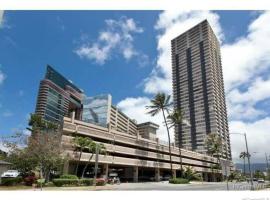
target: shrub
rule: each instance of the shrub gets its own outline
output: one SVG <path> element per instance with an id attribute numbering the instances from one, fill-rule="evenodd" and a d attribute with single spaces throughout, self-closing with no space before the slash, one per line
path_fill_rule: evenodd
<path id="1" fill-rule="evenodd" d="M 29 186 L 33 186 L 31 185 L 36 182 L 37 178 L 36 177 L 31 175 L 32 176 L 28 176 L 24 178 L 24 181 L 25 185 Z"/>
<path id="2" fill-rule="evenodd" d="M 189 180 L 188 179 L 180 178 L 172 178 L 174 179 L 169 179 L 169 183 L 174 184 L 188 184 L 189 182 Z"/>
<path id="3" fill-rule="evenodd" d="M 46 182 L 44 186 L 47 187 L 53 187 L 54 186 L 53 182 L 47 182 L 47 184 Z"/>
<path id="4" fill-rule="evenodd" d="M 91 178 L 84 178 L 79 180 L 80 185 L 84 185 L 89 186 L 93 185 L 93 179 Z"/>
<path id="5" fill-rule="evenodd" d="M 103 178 L 98 178 L 100 179 L 96 179 L 96 186 L 102 186 L 106 185 L 106 180 Z"/>
<path id="6" fill-rule="evenodd" d="M 78 186 L 79 184 L 79 179 L 65 179 L 60 178 L 56 179 L 53 179 L 53 181 L 51 181 L 55 184 L 54 185 L 59 187 L 64 186 Z"/>
<path id="7" fill-rule="evenodd" d="M 1 185 L 7 186 L 11 186 L 16 185 L 22 182 L 22 177 L 16 177 L 14 178 L 2 178 L 1 181 Z"/>
<path id="8" fill-rule="evenodd" d="M 45 179 L 39 179 L 35 182 L 37 182 L 37 187 L 41 187 L 42 186 L 43 187 L 45 183 Z"/>
<path id="9" fill-rule="evenodd" d="M 60 179 L 77 179 L 79 178 L 75 175 L 69 174 L 65 174 L 63 175 L 62 176 L 61 174 Z"/>

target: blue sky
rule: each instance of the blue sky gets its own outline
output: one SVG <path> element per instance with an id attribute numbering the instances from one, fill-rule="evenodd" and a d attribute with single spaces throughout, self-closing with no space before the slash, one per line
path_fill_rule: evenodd
<path id="1" fill-rule="evenodd" d="M 113 97 L 113 103 L 117 105 L 131 117 L 140 118 L 140 113 L 134 112 L 135 107 L 139 112 L 156 90 L 170 93 L 170 77 L 169 73 L 170 60 L 164 64 L 162 58 L 167 58 L 163 51 L 170 45 L 170 35 L 181 33 L 204 18 L 208 18 L 221 41 L 224 54 L 223 59 L 226 92 L 228 96 L 228 106 L 230 118 L 230 130 L 244 130 L 251 128 L 256 130 L 256 123 L 269 124 L 269 95 L 258 99 L 235 101 L 235 97 L 242 99 L 249 98 L 253 90 L 267 82 L 270 77 L 268 60 L 263 58 L 268 52 L 268 48 L 260 54 L 256 53 L 255 58 L 258 62 L 254 64 L 254 68 L 249 68 L 247 64 L 236 61 L 235 69 L 239 69 L 234 72 L 230 67 L 230 52 L 238 51 L 237 46 L 252 44 L 257 44 L 253 36 L 260 27 L 248 31 L 251 24 L 261 17 L 266 13 L 250 11 L 212 11 L 193 13 L 176 12 L 171 15 L 161 11 L 5 11 L 0 25 L 0 135 L 10 134 L 17 129 L 24 130 L 27 125 L 27 120 L 29 113 L 34 112 L 39 82 L 44 76 L 46 65 L 49 64 L 84 90 L 86 94 L 90 96 L 102 93 L 110 93 Z M 245 79 L 240 75 L 256 69 L 261 66 L 262 70 L 254 75 L 246 74 Z M 97 52 L 101 53 L 104 57 L 97 57 Z M 153 85 L 158 77 L 159 82 L 154 87 Z M 251 55 L 248 53 L 243 51 L 243 55 Z M 168 41 L 168 45 L 164 44 L 163 40 Z M 147 116 L 141 118 L 147 120 Z M 179 25 L 179 30 L 175 30 Z M 248 109 L 249 113 L 245 113 Z"/>

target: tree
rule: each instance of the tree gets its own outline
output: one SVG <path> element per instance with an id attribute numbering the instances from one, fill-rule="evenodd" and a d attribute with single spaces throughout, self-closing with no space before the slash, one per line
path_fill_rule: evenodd
<path id="1" fill-rule="evenodd" d="M 169 113 L 170 106 L 172 105 L 170 102 L 170 95 L 168 95 L 168 96 L 163 93 L 158 93 L 151 101 L 151 105 L 147 106 L 146 105 L 146 110 L 147 109 L 151 110 L 147 113 L 150 114 L 152 116 L 154 116 L 161 112 L 162 112 L 163 117 L 167 131 L 168 136 L 169 148 L 170 164 L 171 172 L 172 177 L 173 175 L 172 163 L 171 154 L 171 143 L 169 129 L 166 118 L 165 113 Z"/>
<path id="2" fill-rule="evenodd" d="M 36 114 L 31 114 L 28 125 L 31 126 L 27 129 L 31 131 L 31 136 L 27 137 L 24 133 L 18 132 L 6 138 L 4 144 L 9 150 L 9 154 L 7 158 L 7 161 L 11 162 L 13 168 L 19 170 L 23 176 L 29 173 L 34 170 L 38 170 L 40 174 L 40 178 L 44 177 L 46 181 L 48 181 L 52 173 L 59 172 L 62 168 L 65 158 L 62 154 L 61 147 L 61 131 L 59 125 L 55 123 L 47 121 L 40 116 Z"/>
<path id="3" fill-rule="evenodd" d="M 244 176 L 246 173 L 246 169 L 245 164 L 246 166 L 245 160 L 248 156 L 247 152 L 241 152 L 239 156 L 239 158 L 242 158 L 244 162 Z M 250 155 L 249 156 L 250 158 Z"/>
<path id="4" fill-rule="evenodd" d="M 8 154 L 6 155 L 5 160 L 11 163 L 11 168 L 19 171 L 23 177 L 28 175 L 27 174 L 30 172 L 35 169 L 36 164 L 36 160 L 33 157 L 29 156 L 26 148 L 27 144 L 27 136 L 21 132 L 17 132 L 13 134 L 8 136 L 2 137 L 3 146 L 7 149 Z"/>
<path id="5" fill-rule="evenodd" d="M 91 156 L 90 156 L 88 161 L 83 170 L 81 178 L 83 178 L 85 174 L 85 172 L 90 163 L 93 156 L 95 152 L 96 146 L 96 144 L 93 140 L 89 139 L 90 142 L 89 143 L 86 148 L 91 154 Z"/>
<path id="6" fill-rule="evenodd" d="M 76 154 L 79 150 L 79 158 L 78 158 L 75 170 L 75 174 L 77 175 L 78 173 L 78 169 L 82 154 L 83 150 L 88 148 L 90 147 L 92 142 L 93 142 L 90 138 L 78 136 L 77 136 L 73 138 L 73 142 Z"/>
<path id="7" fill-rule="evenodd" d="M 256 170 L 254 174 L 254 178 L 261 179 L 259 178 L 265 179 L 265 177 L 264 173 L 259 170 Z"/>
<path id="8" fill-rule="evenodd" d="M 41 178 L 45 177 L 45 181 L 48 181 L 52 172 L 58 171 L 61 169 L 66 158 L 63 157 L 61 150 L 61 132 L 60 127 L 58 124 L 48 121 L 47 121 L 40 116 L 35 114 L 32 114 L 28 125 L 32 127 L 28 129 L 32 131 L 32 133 L 28 140 L 28 146 L 26 150 L 29 156 L 36 160 L 37 164 L 37 168 L 39 169 Z"/>
<path id="9" fill-rule="evenodd" d="M 167 117 L 168 123 L 170 126 L 169 128 L 173 127 L 177 127 L 181 125 L 183 121 L 183 112 L 179 109 L 177 109 L 172 112 L 174 113 L 170 113 Z M 179 150 L 180 165 L 181 175 L 180 173 L 181 177 L 183 173 L 182 156 L 182 153 L 180 144 L 181 136 L 180 138 L 180 133 L 178 134 L 178 138 L 179 146 L 178 144 Z"/>
<path id="10" fill-rule="evenodd" d="M 29 143 L 27 148 L 26 150 L 29 156 L 36 160 L 37 164 L 37 169 L 39 169 L 40 173 L 40 178 L 45 178 L 46 183 L 50 178 L 50 174 L 61 169 L 64 163 L 65 157 L 64 159 L 61 155 L 61 148 L 60 144 L 61 142 L 57 133 L 56 134 L 37 132 L 36 133 L 32 135 L 29 139 Z"/>
<path id="11" fill-rule="evenodd" d="M 231 172 L 228 178 L 228 180 L 232 182 L 234 180 L 239 181 L 244 180 L 245 182 L 244 176 L 243 178 L 241 173 L 237 171 L 232 171 L 234 172 Z"/>
<path id="12" fill-rule="evenodd" d="M 201 174 L 200 174 L 194 170 L 194 168 L 190 166 L 187 166 L 186 168 L 185 166 L 184 177 L 190 181 L 193 180 L 202 180 L 202 178 Z"/>
<path id="13" fill-rule="evenodd" d="M 0 150 L 0 160 L 5 160 L 7 157 L 7 153 L 3 151 Z"/>
<path id="14" fill-rule="evenodd" d="M 212 172 L 213 174 L 213 168 L 218 169 L 222 168 L 221 167 L 220 162 L 220 157 L 222 153 L 222 141 L 221 137 L 217 134 L 213 133 L 209 133 L 206 138 L 205 143 L 206 148 L 208 153 L 209 154 L 213 157 L 215 156 L 217 158 L 218 162 L 219 163 L 215 166 L 211 166 Z"/>

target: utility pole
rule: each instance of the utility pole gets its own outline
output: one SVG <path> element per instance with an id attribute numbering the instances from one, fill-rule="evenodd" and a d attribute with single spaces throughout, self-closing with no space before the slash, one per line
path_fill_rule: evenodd
<path id="1" fill-rule="evenodd" d="M 268 179 L 270 180 L 269 168 L 268 157 L 267 153 L 265 151 L 266 165 L 266 174 Z"/>
<path id="2" fill-rule="evenodd" d="M 244 133 L 246 147 L 248 162 L 249 170 L 251 182 L 251 190 L 254 190 L 253 181 L 253 177 L 251 169 L 250 160 L 250 155 L 248 149 L 248 145 L 247 140 L 246 133 Z"/>

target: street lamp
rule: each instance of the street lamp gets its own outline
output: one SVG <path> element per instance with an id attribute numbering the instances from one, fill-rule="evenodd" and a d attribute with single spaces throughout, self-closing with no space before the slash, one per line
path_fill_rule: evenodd
<path id="1" fill-rule="evenodd" d="M 252 190 L 254 189 L 253 182 L 253 175 L 251 170 L 250 159 L 250 155 L 248 149 L 248 145 L 247 140 L 246 133 L 229 133 L 232 134 L 236 134 L 244 136 L 245 140 L 246 149 L 248 161 L 249 171 L 250 175 L 251 189 Z"/>
<path id="2" fill-rule="evenodd" d="M 266 164 L 267 168 L 266 166 L 266 172 L 267 178 L 270 182 L 270 173 L 269 169 L 270 171 L 269 167 L 268 156 L 266 152 L 265 151 Z"/>

